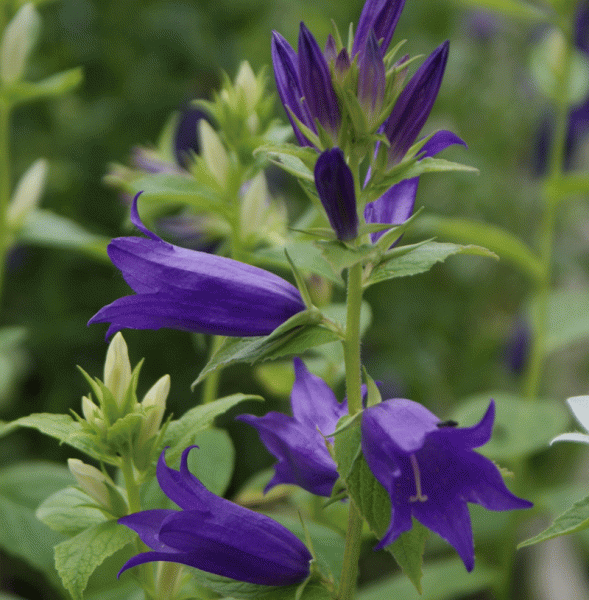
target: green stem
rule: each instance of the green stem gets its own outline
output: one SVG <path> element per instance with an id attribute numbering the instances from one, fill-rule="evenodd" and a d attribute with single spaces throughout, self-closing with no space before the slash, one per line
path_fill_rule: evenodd
<path id="1" fill-rule="evenodd" d="M 346 377 L 346 386 L 349 414 L 353 415 L 362 410 L 361 383 L 360 332 L 360 315 L 362 296 L 362 267 L 360 263 L 351 267 L 348 271 L 347 310 L 346 323 L 346 337 L 343 343 Z M 353 600 L 355 594 L 361 541 L 362 525 L 362 518 L 354 505 L 350 502 L 348 518 L 348 523 L 340 584 L 337 596 L 338 600 Z"/>
<path id="2" fill-rule="evenodd" d="M 543 367 L 546 356 L 546 342 L 549 298 L 551 289 L 552 263 L 556 211 L 559 199 L 554 193 L 555 186 L 549 184 L 559 179 L 564 171 L 569 105 L 569 96 L 568 92 L 572 57 L 572 42 L 571 27 L 568 23 L 562 29 L 564 44 L 562 55 L 562 63 L 559 73 L 557 88 L 561 92 L 555 102 L 556 121 L 554 138 L 548 161 L 548 172 L 542 194 L 543 211 L 540 232 L 540 258 L 544 275 L 537 283 L 534 292 L 534 304 L 532 345 L 524 387 L 525 397 L 532 399 L 536 398 L 539 392 Z"/>
<path id="3" fill-rule="evenodd" d="M 1 296 L 3 286 L 6 264 L 6 256 L 9 246 L 9 234 L 6 217 L 9 201 L 10 203 L 11 187 L 10 144 L 10 119 L 11 107 L 8 102 L 0 99 L 0 294 Z"/>
<path id="4" fill-rule="evenodd" d="M 202 398 L 202 404 L 206 404 L 215 400 L 218 396 L 219 382 L 222 369 L 217 369 L 207 376 L 204 383 Z M 221 336 L 212 336 L 209 358 L 213 356 L 223 343 L 225 337 Z"/>

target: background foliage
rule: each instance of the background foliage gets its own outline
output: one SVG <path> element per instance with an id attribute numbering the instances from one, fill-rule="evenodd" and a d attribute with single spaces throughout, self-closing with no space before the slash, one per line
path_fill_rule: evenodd
<path id="1" fill-rule="evenodd" d="M 31 80 L 80 65 L 84 70 L 84 83 L 67 96 L 36 102 L 15 109 L 12 132 L 14 182 L 39 155 L 50 160 L 49 179 L 42 206 L 81 223 L 88 231 L 110 238 L 129 232 L 123 225 L 129 208 L 102 180 L 110 162 L 126 163 L 133 145 L 155 143 L 169 113 L 197 97 L 207 98 L 220 83 L 220 68 L 233 76 L 241 59 L 248 59 L 255 70 L 270 62 L 270 30 L 277 29 L 293 44 L 302 19 L 322 42 L 328 33 L 329 19 L 334 15 L 340 29 L 357 20 L 362 0 L 58 0 L 38 3 L 44 21 L 40 41 L 29 66 Z M 534 49 L 546 28 L 525 17 L 509 19 L 497 13 L 481 12 L 474 2 L 408 0 L 394 39 L 408 38 L 407 53 L 429 52 L 445 39 L 451 39 L 450 56 L 440 94 L 426 128 L 456 131 L 470 146 L 447 150 L 446 159 L 459 160 L 480 168 L 480 175 L 450 174 L 420 180 L 417 204 L 429 213 L 465 217 L 497 225 L 517 234 L 532 246 L 539 219 L 538 185 L 540 127 L 548 117 L 546 102 L 529 69 Z M 461 411 L 467 415 L 465 399 L 494 388 L 514 395 L 520 392 L 519 372 L 508 358 L 525 321 L 528 281 L 508 262 L 475 257 L 453 259 L 416 278 L 396 279 L 367 290 L 374 324 L 364 341 L 363 358 L 371 375 L 382 383 L 383 398 L 403 396 L 422 402 L 443 419 Z M 85 327 L 90 316 L 129 289 L 107 260 L 99 261 L 74 251 L 43 246 L 19 246 L 10 255 L 0 324 L 25 327 L 25 339 L 4 346 L 0 354 L 0 418 L 6 422 L 34 412 L 77 411 L 87 385 L 73 365 L 100 375 L 106 349 L 103 326 Z M 57 490 L 43 485 L 44 468 L 57 468 L 73 451 L 27 429 L 0 439 L 0 524 L 15 518 L 14 507 L 32 512 L 40 500 Z M 172 376 L 169 410 L 179 416 L 197 402 L 189 386 L 205 363 L 205 353 L 198 338 L 176 331 L 125 331 L 133 363 L 146 356 L 141 378 L 145 385 L 168 373 Z M 563 404 L 566 397 L 588 393 L 589 355 L 585 335 L 589 333 L 589 310 L 580 311 L 568 333 L 566 301 L 555 303 L 565 308 L 564 327 L 545 370 L 541 394 Z M 39 530 L 13 542 L 39 544 L 38 562 L 28 566 L 10 552 L 0 554 L 0 588 L 26 598 L 60 598 L 63 592 L 54 575 L 51 547 L 59 540 L 39 522 Z M 576 200 L 561 204 L 555 245 L 555 279 L 559 288 L 587 289 L 589 209 L 586 202 Z M 584 493 L 569 482 L 582 470 L 584 449 L 563 447 L 549 451 L 544 444 L 534 449 L 533 470 L 515 492 L 525 496 L 524 485 L 553 486 L 545 496 L 545 515 L 558 514 Z M 237 449 L 236 470 L 228 491 L 230 496 L 254 473 L 272 463 L 253 432 L 223 418 Z M 242 364 L 225 370 L 220 396 L 241 392 L 266 395 L 267 404 L 240 406 L 240 411 L 261 413 L 281 405 Z M 503 515 L 485 515 L 473 509 L 478 552 L 500 562 L 501 543 L 492 537 Z M 13 490 L 11 465 L 30 461 L 30 478 L 36 477 L 38 499 L 27 492 L 23 501 L 2 494 L 3 485 Z M 563 410 L 555 415 L 548 410 L 532 422 L 543 443 L 567 426 Z M 275 172 L 272 185 L 281 189 L 291 214 L 296 216 L 304 200 L 292 179 Z M 374 555 L 360 566 L 363 580 L 379 579 L 396 568 L 388 556 Z M 470 579 L 460 570 L 466 584 L 461 594 L 475 594 L 495 577 L 492 567 L 479 566 Z M 425 599 L 429 590 L 438 590 L 458 561 L 446 566 L 442 577 L 435 562 L 424 578 Z M 528 549 L 518 552 L 519 568 L 532 580 L 539 556 Z M 588 139 L 581 139 L 572 158 L 573 167 L 584 167 L 589 156 Z M 575 549 L 585 562 L 589 536 L 575 538 Z M 397 598 L 415 598 L 415 592 L 398 583 Z M 514 584 L 513 598 L 526 598 L 522 581 Z M 394 588 L 376 589 L 362 597 L 380 598 Z M 431 553 L 441 556 L 447 549 L 431 540 Z"/>

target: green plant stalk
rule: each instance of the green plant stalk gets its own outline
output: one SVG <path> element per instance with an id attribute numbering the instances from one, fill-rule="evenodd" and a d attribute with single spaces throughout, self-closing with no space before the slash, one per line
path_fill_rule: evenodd
<path id="1" fill-rule="evenodd" d="M 208 375 L 204 383 L 202 395 L 202 404 L 206 404 L 215 400 L 218 396 L 219 383 L 222 369 L 217 369 Z M 225 338 L 222 336 L 212 336 L 209 354 L 209 359 L 215 354 L 222 344 Z"/>
<path id="2" fill-rule="evenodd" d="M 343 343 L 346 378 L 346 386 L 349 414 L 353 415 L 362 410 L 361 380 L 360 337 L 360 314 L 362 298 L 362 267 L 360 263 L 349 268 L 348 273 L 346 330 L 346 337 Z M 337 596 L 338 600 L 352 600 L 355 596 L 362 528 L 362 519 L 354 505 L 350 503 L 348 518 L 348 522 L 340 584 Z"/>
<path id="3" fill-rule="evenodd" d="M 556 122 L 553 143 L 549 153 L 548 171 L 542 193 L 543 215 L 539 233 L 540 257 L 544 275 L 538 282 L 534 291 L 534 310 L 532 326 L 532 343 L 524 387 L 525 396 L 530 399 L 535 399 L 539 392 L 543 367 L 546 356 L 546 344 L 548 313 L 548 305 L 551 287 L 552 264 L 555 221 L 559 198 L 555 193 L 556 186 L 549 185 L 562 177 L 564 170 L 569 104 L 569 83 L 573 50 L 571 24 L 567 23 L 562 29 L 565 46 L 562 56 L 563 60 L 559 74 L 557 88 L 560 93 L 555 103 Z"/>
<path id="4" fill-rule="evenodd" d="M 11 192 L 11 175 L 10 152 L 10 123 L 11 105 L 6 101 L 0 98 L 0 299 L 2 293 L 6 263 L 6 257 L 9 247 L 9 234 L 7 220 L 7 211 L 10 200 Z"/>

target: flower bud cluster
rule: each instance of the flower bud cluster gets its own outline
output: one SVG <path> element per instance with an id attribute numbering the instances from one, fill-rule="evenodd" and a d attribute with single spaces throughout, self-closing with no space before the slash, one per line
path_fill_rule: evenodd
<path id="1" fill-rule="evenodd" d="M 132 370 L 129 359 L 127 346 L 121 333 L 117 333 L 113 338 L 108 349 L 105 364 L 103 381 L 97 378 L 93 379 L 81 369 L 82 373 L 91 386 L 97 400 L 96 404 L 89 395 L 82 398 L 82 417 L 78 417 L 86 432 L 92 433 L 97 443 L 108 456 L 130 455 L 138 470 L 145 471 L 151 463 L 151 456 L 162 430 L 162 422 L 170 387 L 170 376 L 166 375 L 159 379 L 148 391 L 141 402 L 138 402 L 136 392 L 141 362 Z M 95 478 L 96 473 L 92 472 L 93 480 L 100 481 Z M 99 495 L 104 498 L 104 488 Z M 90 495 L 96 499 L 95 495 L 86 490 Z M 80 473 L 79 464 L 76 472 Z"/>

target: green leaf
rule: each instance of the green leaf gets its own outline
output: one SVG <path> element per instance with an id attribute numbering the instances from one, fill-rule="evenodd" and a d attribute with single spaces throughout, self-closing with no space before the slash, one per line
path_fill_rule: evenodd
<path id="1" fill-rule="evenodd" d="M 83 71 L 81 67 L 77 67 L 51 76 L 37 82 L 20 81 L 16 84 L 11 86 L 7 89 L 2 94 L 11 104 L 16 105 L 44 98 L 64 95 L 78 86 L 83 81 Z"/>
<path id="2" fill-rule="evenodd" d="M 546 540 L 583 530 L 589 527 L 589 495 L 579 501 L 575 502 L 571 508 L 556 518 L 554 522 L 546 529 L 537 535 L 522 542 L 517 547 L 518 549 L 527 546 L 533 545 Z"/>
<path id="3" fill-rule="evenodd" d="M 487 392 L 467 399 L 451 413 L 451 418 L 457 421 L 460 427 L 470 426 L 480 421 L 488 407 L 491 399 L 495 399 L 496 409 L 496 417 L 491 440 L 476 450 L 492 460 L 509 463 L 548 448 L 549 441 L 564 430 L 570 420 L 563 403 L 554 400 L 538 399 L 533 402 L 515 395 L 504 392 Z"/>
<path id="4" fill-rule="evenodd" d="M 460 0 L 461 3 L 471 8 L 476 9 L 489 10 L 498 12 L 511 18 L 521 19 L 527 22 L 532 21 L 550 22 L 550 16 L 543 10 L 522 0 Z"/>
<path id="5" fill-rule="evenodd" d="M 362 455 L 360 443 L 361 437 L 360 426 L 356 425 L 344 430 L 335 437 L 335 455 L 339 473 L 345 480 L 350 498 L 377 538 L 381 539 L 389 527 L 391 518 L 391 503 L 388 493 L 375 478 Z M 422 558 L 429 531 L 414 519 L 412 529 L 400 535 L 395 542 L 385 547 L 393 556 L 417 590 L 421 594 L 421 578 Z"/>
<path id="6" fill-rule="evenodd" d="M 128 185 L 133 195 L 143 190 L 143 196 L 147 199 L 156 201 L 160 204 L 187 205 L 196 210 L 219 213 L 225 215 L 228 209 L 221 196 L 205 185 L 193 178 L 189 178 L 181 175 L 163 174 L 152 174 L 131 181 Z"/>
<path id="7" fill-rule="evenodd" d="M 379 282 L 398 277 L 410 276 L 429 271 L 436 263 L 445 261 L 448 257 L 458 254 L 462 254 L 492 257 L 496 257 L 492 252 L 483 247 L 471 245 L 465 246 L 448 243 L 428 242 L 414 245 L 409 252 L 404 251 L 404 247 L 395 248 L 391 251 L 393 257 L 375 267 L 364 282 L 364 288 Z"/>
<path id="8" fill-rule="evenodd" d="M 279 159 L 283 156 L 290 156 L 298 158 L 306 165 L 309 170 L 313 169 L 318 157 L 317 153 L 313 148 L 300 146 L 290 143 L 280 143 L 278 144 L 266 144 L 259 147 L 254 151 L 254 155 L 261 153 L 266 154 L 270 157 L 274 156 Z"/>
<path id="9" fill-rule="evenodd" d="M 55 565 L 65 587 L 71 594 L 74 600 L 82 600 L 84 591 L 91 575 L 104 560 L 134 540 L 137 534 L 126 527 L 118 524 L 116 520 L 110 520 L 90 527 L 72 538 L 58 544 L 55 548 Z"/>
<path id="10" fill-rule="evenodd" d="M 219 496 L 223 496 L 229 485 L 233 472 L 235 461 L 235 449 L 228 433 L 221 429 L 211 428 L 197 432 L 191 444 L 195 444 L 199 447 L 188 454 L 188 465 L 190 472 L 198 478 L 208 490 Z"/>
<path id="11" fill-rule="evenodd" d="M 376 260 L 380 253 L 377 247 L 368 244 L 355 248 L 350 248 L 343 243 L 338 241 L 329 242 L 325 241 L 314 242 L 320 249 L 323 256 L 337 274 L 341 274 L 343 270 L 359 263 L 364 263 Z"/>
<path id="12" fill-rule="evenodd" d="M 544 269 L 539 258 L 526 244 L 513 234 L 496 226 L 467 219 L 454 218 L 426 215 L 418 220 L 413 228 L 416 232 L 428 235 L 438 235 L 454 241 L 481 245 L 495 253 L 503 260 L 513 265 L 534 280 L 542 280 L 544 276 Z"/>
<path id="13" fill-rule="evenodd" d="M 423 595 L 419 596 L 419 600 L 447 600 L 465 597 L 473 597 L 479 592 L 497 585 L 502 579 L 501 571 L 479 563 L 471 573 L 467 573 L 461 560 L 457 557 L 450 560 L 442 560 L 428 563 L 424 566 L 422 583 L 423 589 Z M 378 583 L 360 591 L 358 595 L 358 600 L 381 600 L 385 599 L 404 600 L 417 600 L 415 591 L 405 577 L 397 576 L 386 581 Z"/>
<path id="14" fill-rule="evenodd" d="M 79 251 L 95 259 L 110 263 L 106 251 L 110 239 L 90 233 L 76 222 L 45 209 L 37 209 L 28 216 L 18 234 L 19 241 L 23 243 Z"/>
<path id="15" fill-rule="evenodd" d="M 555 290 L 551 292 L 548 301 L 548 305 L 546 341 L 546 349 L 548 353 L 557 351 L 573 343 L 585 340 L 589 337 L 589 295 L 584 289 L 573 289 L 569 290 Z M 533 315 L 537 307 L 533 304 L 529 307 L 528 314 Z"/>
<path id="16" fill-rule="evenodd" d="M 163 446 L 171 446 L 165 455 L 167 460 L 170 465 L 178 460 L 183 450 L 188 446 L 194 443 L 195 435 L 212 424 L 215 418 L 223 414 L 245 400 L 263 400 L 260 396 L 237 393 L 194 408 L 187 411 L 180 419 L 172 421 L 167 428 L 164 437 Z"/>
<path id="17" fill-rule="evenodd" d="M 546 191 L 548 196 L 556 200 L 561 200 L 569 196 L 583 194 L 581 195 L 589 194 L 589 175 L 585 173 L 576 173 L 572 172 L 563 174 L 558 177 L 551 178 L 545 182 Z"/>
<path id="18" fill-rule="evenodd" d="M 85 432 L 80 424 L 68 415 L 48 413 L 35 413 L 10 422 L 8 422 L 0 425 L 0 437 L 9 433 L 20 427 L 26 427 L 35 429 L 46 435 L 58 439 L 60 442 L 65 443 L 98 460 L 105 459 L 102 455 L 101 448 L 97 446 L 92 435 Z"/>
<path id="19" fill-rule="evenodd" d="M 99 509 L 92 506 L 95 502 L 92 498 L 78 488 L 69 486 L 51 495 L 42 502 L 37 509 L 36 516 L 39 520 L 53 530 L 69 536 L 75 535 L 95 524 L 105 522 L 107 519 Z"/>
<path id="20" fill-rule="evenodd" d="M 299 158 L 283 152 L 273 152 L 268 154 L 269 160 L 287 172 L 302 180 L 312 182 L 314 183 L 314 178 L 313 171 Z"/>
<path id="21" fill-rule="evenodd" d="M 40 503 L 48 496 L 73 482 L 73 478 L 66 468 L 49 462 L 26 462 L 0 469 L 0 543 L 0 547 L 9 554 L 19 557 L 50 576 L 54 573 L 53 560 L 53 546 L 64 538 L 52 531 L 37 519 L 35 511 Z"/>
<path id="22" fill-rule="evenodd" d="M 259 361 L 277 358 L 285 356 L 301 354 L 308 349 L 326 343 L 340 340 L 339 336 L 332 331 L 318 324 L 322 317 L 318 310 L 307 310 L 296 314 L 266 337 L 237 338 L 226 338 L 220 348 L 210 359 L 192 386 L 196 386 L 210 373 L 222 367 L 239 362 L 253 364 Z"/>

